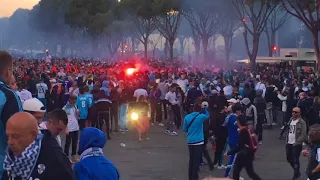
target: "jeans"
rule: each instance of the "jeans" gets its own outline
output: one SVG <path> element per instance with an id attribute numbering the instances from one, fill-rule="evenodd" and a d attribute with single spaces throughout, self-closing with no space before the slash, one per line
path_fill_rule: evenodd
<path id="1" fill-rule="evenodd" d="M 270 101 L 268 104 L 267 102 L 267 107 L 265 111 L 265 113 L 267 121 L 267 125 L 271 126 L 273 122 L 273 117 L 272 104 Z"/>
<path id="2" fill-rule="evenodd" d="M 119 119 L 119 123 L 120 129 L 126 129 L 128 128 L 127 115 L 128 104 L 120 104 Z"/>
<path id="3" fill-rule="evenodd" d="M 168 116 L 165 122 L 166 128 L 166 130 L 169 130 L 170 132 L 174 131 L 175 127 L 174 125 L 175 119 L 175 114 L 173 109 L 170 105 L 170 108 L 169 105 L 167 109 L 168 113 Z"/>
<path id="4" fill-rule="evenodd" d="M 188 174 L 189 180 L 198 180 L 199 178 L 198 172 L 200 164 L 201 158 L 203 151 L 204 148 L 202 147 L 205 145 L 201 144 L 203 145 L 188 145 L 189 151 L 189 163 Z"/>
<path id="5" fill-rule="evenodd" d="M 258 137 L 258 141 L 262 141 L 263 133 L 263 128 L 262 126 L 265 118 L 265 114 L 258 114 L 256 129 L 256 134 Z"/>
<path id="6" fill-rule="evenodd" d="M 245 167 L 248 175 L 252 180 L 261 180 L 261 178 L 254 172 L 253 165 L 253 157 L 249 156 L 242 155 L 238 155 L 234 165 L 233 174 L 233 179 L 235 180 L 239 180 L 240 178 L 240 173 L 243 167 Z"/>
<path id="7" fill-rule="evenodd" d="M 236 155 L 231 155 L 229 158 L 229 159 L 226 171 L 225 173 L 225 177 L 230 177 L 230 173 L 232 168 L 234 164 L 236 159 Z M 228 144 L 230 149 L 233 149 L 237 146 L 237 142 L 231 141 L 229 141 Z"/>
<path id="8" fill-rule="evenodd" d="M 301 175 L 300 172 L 300 164 L 299 159 L 302 149 L 302 145 L 297 145 L 293 146 L 292 144 L 287 144 L 286 147 L 286 156 L 287 160 L 291 166 L 294 170 L 294 178 L 299 177 Z"/>
<path id="9" fill-rule="evenodd" d="M 82 131 L 85 127 L 86 120 L 85 119 L 82 119 L 78 120 L 78 122 L 80 131 Z"/>
<path id="10" fill-rule="evenodd" d="M 77 154 L 77 150 L 78 138 L 78 131 L 72 131 L 74 132 L 70 132 L 68 133 L 70 134 L 66 135 L 66 139 L 65 143 L 64 152 L 68 157 L 69 155 L 69 149 L 71 144 L 72 146 L 72 151 L 71 155 L 73 156 Z"/>
<path id="11" fill-rule="evenodd" d="M 160 107 L 161 113 L 159 115 L 161 120 L 163 120 L 162 115 L 162 108 L 163 106 L 164 115 L 164 119 L 167 119 L 168 115 L 167 112 L 168 114 L 167 109 L 167 104 L 165 98 L 164 100 L 160 100 Z"/>
<path id="12" fill-rule="evenodd" d="M 214 164 L 216 164 L 220 166 L 222 165 L 223 157 L 223 152 L 226 147 L 227 143 L 226 145 L 226 138 L 217 138 L 216 141 L 216 148 L 215 153 Z"/>

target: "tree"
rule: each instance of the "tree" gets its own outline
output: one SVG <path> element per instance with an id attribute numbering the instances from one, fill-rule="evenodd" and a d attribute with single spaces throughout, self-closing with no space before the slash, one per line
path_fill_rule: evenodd
<path id="1" fill-rule="evenodd" d="M 274 47 L 278 46 L 275 41 L 276 41 L 276 34 L 279 29 L 285 24 L 290 17 L 288 13 L 286 11 L 280 3 L 272 12 L 270 16 L 267 20 L 267 23 L 264 30 L 265 33 L 267 38 L 268 52 L 269 56 L 272 57 L 274 53 Z"/>
<path id="2" fill-rule="evenodd" d="M 111 58 L 115 58 L 114 57 L 125 38 L 125 31 L 127 30 L 126 26 L 129 25 L 125 22 L 119 21 L 115 21 L 113 22 L 107 27 L 106 27 L 104 31 L 105 33 L 106 43 L 109 54 Z"/>
<path id="3" fill-rule="evenodd" d="M 319 40 L 319 36 L 318 32 L 320 31 L 320 15 L 319 17 L 320 11 L 320 1 L 318 0 L 283 0 L 282 4 L 283 6 L 289 14 L 297 18 L 302 21 L 307 29 L 312 33 L 313 39 L 314 49 L 317 60 L 318 71 L 320 68 L 320 56 L 319 43 L 318 38 Z"/>
<path id="4" fill-rule="evenodd" d="M 149 36 L 155 31 L 157 22 L 156 14 L 152 11 L 154 1 L 152 0 L 124 0 L 120 3 L 127 11 L 129 16 L 128 16 L 133 25 L 131 29 L 132 32 L 135 37 L 144 45 L 144 49 L 145 53 L 144 55 L 145 59 L 147 59 L 148 53 L 148 48 Z"/>
<path id="5" fill-rule="evenodd" d="M 90 35 L 92 42 L 92 50 L 98 50 L 98 45 L 95 41 L 97 40 L 100 35 L 102 35 L 105 29 L 113 20 L 114 16 L 112 16 L 111 6 L 110 1 L 102 0 L 70 0 L 68 7 L 65 14 L 66 22 L 72 27 L 86 32 Z"/>
<path id="6" fill-rule="evenodd" d="M 184 16 L 189 22 L 192 27 L 199 35 L 201 37 L 203 49 L 203 58 L 206 63 L 208 60 L 208 44 L 209 38 L 216 34 L 218 30 L 218 26 L 220 22 L 220 19 L 218 11 L 218 6 L 216 1 L 198 0 L 197 1 L 189 0 L 188 0 L 184 9 Z"/>
<path id="7" fill-rule="evenodd" d="M 152 46 L 153 54 L 153 59 L 155 56 L 155 51 L 162 37 L 160 34 L 154 34 L 150 36 L 149 44 L 153 45 Z"/>
<path id="8" fill-rule="evenodd" d="M 178 30 L 178 37 L 177 37 L 179 41 L 180 45 L 180 53 L 183 57 L 185 53 L 185 46 L 187 42 L 186 39 L 192 37 L 192 31 L 190 27 L 190 23 L 184 18 L 182 18 L 181 23 Z"/>
<path id="9" fill-rule="evenodd" d="M 178 28 L 179 28 L 181 21 L 181 17 L 182 15 L 180 11 L 180 5 L 178 0 L 155 0 L 154 4 L 153 5 L 153 10 L 157 13 L 159 18 L 159 22 L 157 24 L 157 29 L 160 33 L 166 39 L 169 44 L 170 60 L 173 61 L 173 46 L 175 41 L 177 37 Z"/>
<path id="10" fill-rule="evenodd" d="M 242 23 L 244 31 L 243 33 L 247 54 L 250 60 L 251 68 L 255 71 L 256 59 L 258 53 L 259 43 L 260 36 L 264 29 L 267 23 L 267 20 L 271 14 L 278 4 L 278 0 L 249 0 L 245 1 L 241 0 L 232 0 L 233 6 L 238 18 Z M 248 32 L 252 37 L 252 48 L 249 47 Z"/>
<path id="11" fill-rule="evenodd" d="M 240 21 L 238 20 L 236 15 L 234 11 L 228 12 L 230 11 L 225 11 L 228 7 L 232 7 L 232 4 L 227 2 L 225 3 L 220 5 L 221 9 L 223 9 L 224 10 L 219 13 L 221 13 L 221 22 L 219 25 L 219 31 L 222 36 L 223 36 L 225 49 L 225 58 L 227 66 L 230 60 L 230 56 L 232 47 L 233 37 L 236 30 L 238 30 L 241 25 Z"/>

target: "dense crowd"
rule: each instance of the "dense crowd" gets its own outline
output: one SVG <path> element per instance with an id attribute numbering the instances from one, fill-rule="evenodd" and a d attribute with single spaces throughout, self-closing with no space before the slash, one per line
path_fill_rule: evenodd
<path id="1" fill-rule="evenodd" d="M 206 159 L 210 169 L 226 169 L 225 177 L 231 177 L 230 173 L 233 168 L 233 180 L 241 179 L 240 172 L 244 166 L 249 176 L 255 180 L 261 179 L 254 171 L 253 165 L 254 155 L 263 141 L 263 132 L 265 128 L 271 129 L 277 125 L 282 125 L 279 139 L 286 138 L 286 158 L 294 170 L 293 179 L 297 179 L 301 176 L 299 158 L 301 152 L 310 157 L 306 175 L 312 180 L 320 178 L 320 167 L 316 159 L 320 154 L 318 137 L 320 115 L 319 76 L 311 69 L 298 71 L 284 64 L 278 65 L 260 66 L 254 71 L 244 66 L 234 66 L 234 69 L 222 69 L 211 66 L 200 67 L 186 64 L 180 61 L 172 62 L 137 60 L 110 63 L 99 61 L 71 60 L 67 59 L 53 59 L 47 55 L 46 61 L 13 59 L 8 53 L 0 51 L 0 95 L 1 100 L 0 160 L 4 162 L 4 179 L 119 179 L 119 175 L 113 164 L 104 157 L 102 149 L 107 139 L 111 139 L 111 132 L 126 132 L 131 124 L 137 129 L 139 141 L 149 140 L 149 126 L 158 125 L 164 127 L 164 133 L 170 136 L 177 136 L 182 130 L 186 132 L 189 151 L 189 180 L 199 179 L 199 166 L 203 164 L 202 157 Z M 214 161 L 209 154 L 209 141 L 215 151 Z M 66 140 L 63 146 L 59 135 L 66 132 Z M 223 155 L 230 158 L 228 164 L 223 165 Z M 100 160 L 106 163 L 98 165 Z M 309 149 L 303 150 L 305 144 Z M 71 163 L 74 165 L 72 174 Z M 49 153 L 51 158 L 45 158 Z M 71 157 L 69 150 L 71 145 Z"/>

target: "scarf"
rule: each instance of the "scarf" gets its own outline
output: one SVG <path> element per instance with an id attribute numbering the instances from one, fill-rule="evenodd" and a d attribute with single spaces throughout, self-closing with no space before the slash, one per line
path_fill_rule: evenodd
<path id="1" fill-rule="evenodd" d="M 9 149 L 5 158 L 3 168 L 11 175 L 9 176 L 17 177 L 21 177 L 22 180 L 26 180 L 30 177 L 35 166 L 40 153 L 41 147 L 41 141 L 43 137 L 43 135 L 39 130 L 39 132 L 35 140 L 23 151 L 21 155 L 17 157 L 12 157 L 9 153 Z"/>
<path id="2" fill-rule="evenodd" d="M 90 148 L 88 149 L 87 149 L 83 152 L 82 152 L 80 156 L 80 160 L 82 160 L 88 157 L 97 156 L 101 156 L 105 157 L 104 156 L 102 148 Z"/>

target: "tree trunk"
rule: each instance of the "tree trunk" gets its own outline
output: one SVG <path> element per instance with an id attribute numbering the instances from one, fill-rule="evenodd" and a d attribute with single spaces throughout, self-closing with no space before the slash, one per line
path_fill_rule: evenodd
<path id="1" fill-rule="evenodd" d="M 313 39 L 314 49 L 317 60 L 317 71 L 319 71 L 320 69 L 320 54 L 319 43 L 318 41 L 319 35 L 317 30 L 313 31 L 312 30 Z"/>
<path id="2" fill-rule="evenodd" d="M 135 37 L 132 36 L 131 40 L 132 42 L 132 51 L 134 54 L 135 50 Z"/>
<path id="3" fill-rule="evenodd" d="M 223 36 L 225 44 L 225 50 L 226 60 L 225 64 L 228 66 L 230 61 L 230 55 L 232 44 L 232 35 L 228 34 L 227 34 L 223 35 Z"/>
<path id="4" fill-rule="evenodd" d="M 176 40 L 169 40 L 169 49 L 170 53 L 169 56 L 170 54 L 169 58 L 170 56 L 170 61 L 173 61 L 173 56 L 174 58 L 173 53 L 173 49 L 174 41 Z"/>
<path id="5" fill-rule="evenodd" d="M 202 41 L 203 51 L 203 59 L 204 61 L 202 62 L 207 63 L 208 61 L 208 44 L 209 38 L 205 35 L 201 37 Z"/>
<path id="6" fill-rule="evenodd" d="M 254 72 L 256 71 L 256 58 L 258 53 L 259 45 L 259 39 L 260 35 L 259 33 L 255 33 L 253 36 L 253 42 L 252 53 L 251 53 L 252 55 L 250 60 L 251 62 L 251 66 Z"/>
<path id="7" fill-rule="evenodd" d="M 200 56 L 200 42 L 201 44 L 200 38 L 196 37 L 192 38 L 194 39 L 195 52 L 196 56 L 196 60 L 198 60 Z"/>
<path id="8" fill-rule="evenodd" d="M 156 47 L 153 47 L 153 59 L 155 56 Z"/>
<path id="9" fill-rule="evenodd" d="M 273 57 L 277 52 L 277 49 L 275 52 L 274 47 L 277 45 L 275 44 L 276 38 L 276 30 L 271 30 L 271 35 L 270 37 L 269 33 L 266 32 L 268 45 L 269 55 L 269 57 Z"/>
<path id="10" fill-rule="evenodd" d="M 144 57 L 146 61 L 148 58 L 148 41 L 144 41 L 143 46 L 144 44 Z"/>
<path id="11" fill-rule="evenodd" d="M 185 47 L 184 46 L 184 42 L 186 38 L 183 36 L 179 36 L 180 48 L 180 52 L 181 56 L 184 56 L 184 51 Z"/>

